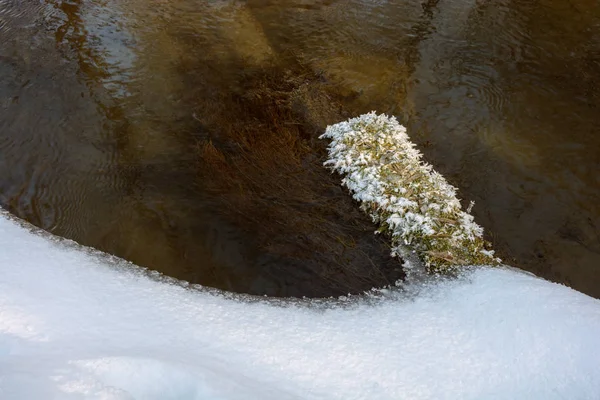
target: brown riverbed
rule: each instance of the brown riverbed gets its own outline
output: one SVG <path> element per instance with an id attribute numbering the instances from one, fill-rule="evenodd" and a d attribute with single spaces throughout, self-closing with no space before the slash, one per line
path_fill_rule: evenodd
<path id="1" fill-rule="evenodd" d="M 325 296 L 361 291 L 403 278 L 399 262 L 390 258 L 386 241 L 372 234 L 374 227 L 339 186 L 339 179 L 322 168 L 326 143 L 316 139 L 326 125 L 372 109 L 397 115 L 429 161 L 458 188 L 464 201 L 475 200 L 475 219 L 484 226 L 500 255 L 511 264 L 600 297 L 600 113 L 600 7 L 593 1 L 359 1 L 259 0 L 251 1 L 134 0 L 0 1 L 0 205 L 45 229 L 181 279 L 234 291 L 281 296 Z"/>

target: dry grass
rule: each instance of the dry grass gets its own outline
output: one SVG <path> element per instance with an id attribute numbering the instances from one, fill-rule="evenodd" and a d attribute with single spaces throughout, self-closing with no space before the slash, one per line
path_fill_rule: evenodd
<path id="1" fill-rule="evenodd" d="M 421 154 L 410 140 L 404 127 L 394 118 L 372 112 L 328 127 L 323 137 L 331 140 L 327 165 L 344 176 L 343 182 L 353 194 L 354 198 L 361 202 L 361 208 L 380 224 L 380 231 L 390 237 L 394 254 L 401 254 L 408 249 L 416 253 L 431 273 L 453 273 L 461 266 L 490 264 L 496 266 L 500 261 L 483 238 L 483 229 L 475 223 L 469 209 L 465 212 L 456 194 L 456 188 L 451 185 L 428 164 L 423 161 Z"/>

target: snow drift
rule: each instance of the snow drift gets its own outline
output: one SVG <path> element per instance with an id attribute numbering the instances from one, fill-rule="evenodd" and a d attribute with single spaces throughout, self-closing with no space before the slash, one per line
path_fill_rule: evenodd
<path id="1" fill-rule="evenodd" d="M 275 301 L 226 294 L 169 281 L 120 260 L 41 233 L 3 214 L 0 218 L 0 396 L 1 400 L 76 399 L 425 399 L 596 399 L 600 390 L 600 302 L 568 288 L 511 270 L 497 268 L 468 270 L 459 279 L 409 285 L 359 298 L 318 301 Z"/>

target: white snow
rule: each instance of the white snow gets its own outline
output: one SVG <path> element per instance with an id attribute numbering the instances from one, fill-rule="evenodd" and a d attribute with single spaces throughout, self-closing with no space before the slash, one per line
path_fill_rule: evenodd
<path id="1" fill-rule="evenodd" d="M 329 159 L 323 164 L 343 175 L 342 184 L 349 189 L 355 199 L 361 203 L 361 207 L 391 238 L 393 255 L 405 255 L 407 246 L 417 254 L 431 272 L 446 272 L 455 270 L 457 266 L 477 264 L 499 264 L 501 260 L 494 257 L 494 253 L 483 239 L 483 230 L 469 213 L 474 203 L 469 204 L 467 212 L 462 211 L 462 206 L 456 195 L 456 188 L 449 184 L 433 167 L 422 160 L 422 155 L 408 137 L 405 127 L 399 124 L 395 117 L 383 114 L 377 115 L 375 111 L 329 126 L 321 137 L 331 139 L 328 149 Z"/>
<path id="2" fill-rule="evenodd" d="M 190 288 L 158 278 L 124 262 L 29 229 L 3 214 L 0 218 L 0 400 L 93 399 L 245 399 L 277 400 L 296 399 L 598 399 L 600 395 L 600 302 L 575 291 L 508 268 L 483 268 L 468 270 L 457 279 L 409 285 L 358 299 L 317 301 L 275 301 L 223 294 L 213 290 Z"/>

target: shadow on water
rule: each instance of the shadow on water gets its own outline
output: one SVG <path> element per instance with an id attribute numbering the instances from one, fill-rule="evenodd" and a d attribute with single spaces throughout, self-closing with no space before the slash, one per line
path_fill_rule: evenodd
<path id="1" fill-rule="evenodd" d="M 45 41 L 45 49 L 34 49 L 67 64 L 74 69 L 63 75 L 55 69 L 53 95 L 26 103 L 31 112 L 45 113 L 57 123 L 43 126 L 27 121 L 4 118 L 5 132 L 27 131 L 19 136 L 6 135 L 10 146 L 21 149 L 28 146 L 33 159 L 24 164 L 35 171 L 4 181 L 3 202 L 11 211 L 46 229 L 182 279 L 231 290 L 267 295 L 318 296 L 339 295 L 390 284 L 403 276 L 399 264 L 389 256 L 385 241 L 372 235 L 374 227 L 339 189 L 339 180 L 321 167 L 325 145 L 313 139 L 324 126 L 310 125 L 311 134 L 300 125 L 300 96 L 303 80 L 276 63 L 268 47 L 255 48 L 260 41 L 228 30 L 237 22 L 252 33 L 257 25 L 244 7 L 224 4 L 222 11 L 212 7 L 175 10 L 188 18 L 205 13 L 206 30 L 184 25 L 172 29 L 170 8 L 150 12 L 154 30 L 136 26 L 138 21 L 114 19 L 117 11 L 127 15 L 134 2 L 113 10 L 87 2 L 47 3 L 53 10 L 38 33 Z M 59 206 L 63 214 L 51 220 L 43 220 L 37 205 L 41 198 L 52 209 Z M 30 72 L 40 87 L 48 84 L 37 67 Z M 77 110 L 57 109 L 56 105 L 85 107 L 91 116 Z M 19 160 L 6 160 L 6 171 L 13 171 Z M 83 132 L 64 132 L 68 122 Z M 55 44 L 42 36 L 53 31 Z M 49 146 L 39 141 L 39 134 L 50 140 Z M 40 159 L 49 166 L 38 173 Z M 321 152 L 315 156 L 308 142 Z M 25 189 L 13 188 L 23 181 Z M 225 154 L 229 161 L 217 163 Z M 68 97 L 77 87 L 75 99 Z M 328 123 L 340 119 L 337 113 Z"/>
<path id="2" fill-rule="evenodd" d="M 459 187 L 463 199 L 476 201 L 475 213 L 503 257 L 513 264 L 599 297 L 600 293 L 599 203 L 598 102 L 600 11 L 593 1 L 482 2 L 473 0 L 395 2 L 278 0 L 218 1 L 80 1 L 0 2 L 0 203 L 10 211 L 47 230 L 182 279 L 234 291 L 281 296 L 328 296 L 360 291 L 394 282 L 404 276 L 384 241 L 372 234 L 374 227 L 339 186 L 339 179 L 322 168 L 326 144 L 316 138 L 328 124 L 374 109 L 400 116 L 429 161 Z"/>

